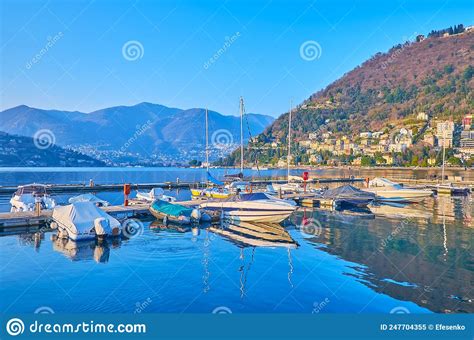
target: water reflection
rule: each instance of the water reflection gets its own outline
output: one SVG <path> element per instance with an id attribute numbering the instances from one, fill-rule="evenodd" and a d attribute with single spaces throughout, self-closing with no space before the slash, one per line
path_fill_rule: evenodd
<path id="1" fill-rule="evenodd" d="M 294 241 L 284 227 L 278 224 L 264 223 L 253 223 L 240 221 L 237 223 L 229 221 L 225 221 L 218 225 L 214 225 L 210 227 L 210 231 L 214 233 L 222 236 L 240 247 L 274 247 L 297 248 L 299 244 L 295 241 Z"/>
<path id="2" fill-rule="evenodd" d="M 52 245 L 54 250 L 62 254 L 69 259 L 73 261 L 85 261 L 93 259 L 98 263 L 107 263 L 109 259 L 111 246 L 114 248 L 120 247 L 121 241 L 119 238 L 99 240 L 90 240 L 77 242 L 69 239 L 59 238 L 53 234 L 52 239 Z"/>
<path id="3" fill-rule="evenodd" d="M 296 224 L 300 225 L 307 218 L 317 219 L 323 228 L 320 234 L 308 236 L 307 241 L 319 249 L 349 261 L 362 265 L 357 276 L 359 280 L 379 293 L 383 293 L 398 299 L 412 301 L 435 312 L 474 312 L 474 299 L 471 290 L 474 285 L 474 257 L 472 251 L 473 236 L 472 227 L 470 200 L 449 197 L 430 200 L 423 206 L 383 206 L 371 208 L 376 216 L 375 220 L 353 220 L 351 224 L 345 223 L 322 211 L 301 211 L 296 214 Z M 427 207 L 433 207 L 430 213 Z"/>

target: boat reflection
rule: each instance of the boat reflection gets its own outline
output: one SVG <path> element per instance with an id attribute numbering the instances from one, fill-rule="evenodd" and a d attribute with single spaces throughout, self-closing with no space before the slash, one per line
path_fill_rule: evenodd
<path id="1" fill-rule="evenodd" d="M 59 238 L 53 234 L 52 241 L 53 250 L 63 254 L 64 256 L 73 261 L 85 261 L 93 259 L 98 263 L 107 263 L 109 259 L 111 245 L 114 248 L 119 247 L 121 242 L 119 238 L 99 240 L 81 241 L 77 242 L 69 239 Z"/>
<path id="2" fill-rule="evenodd" d="M 474 254 L 472 250 L 472 230 L 464 226 L 465 218 L 451 220 L 444 215 L 442 207 L 433 214 L 423 213 L 421 208 L 414 211 L 411 205 L 411 218 L 377 218 L 373 220 L 365 220 L 360 223 L 348 224 L 339 221 L 317 211 L 309 212 L 297 212 L 295 216 L 297 226 L 301 225 L 304 219 L 311 218 L 318 220 L 322 228 L 321 232 L 305 239 L 318 249 L 359 265 L 348 269 L 347 275 L 356 276 L 361 282 L 377 292 L 389 295 L 399 300 L 412 301 L 435 312 L 448 313 L 474 312 L 474 301 L 471 290 L 474 285 Z M 388 214 L 393 217 L 399 215 L 393 213 L 392 208 L 383 207 L 382 215 Z M 456 201 L 455 205 L 464 204 Z"/>
<path id="3" fill-rule="evenodd" d="M 220 235 L 241 247 L 274 247 L 297 248 L 299 244 L 295 241 L 294 241 L 284 227 L 278 224 L 266 223 L 253 223 L 240 221 L 238 222 L 225 220 L 219 225 L 213 225 L 208 229 L 214 233 Z"/>

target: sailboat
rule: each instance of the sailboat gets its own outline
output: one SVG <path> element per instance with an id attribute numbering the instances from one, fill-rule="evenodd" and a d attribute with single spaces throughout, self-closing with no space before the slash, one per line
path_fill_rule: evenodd
<path id="1" fill-rule="evenodd" d="M 206 167 L 207 183 L 211 182 L 216 185 L 220 186 L 220 188 L 209 188 L 209 186 L 205 188 L 191 188 L 191 194 L 196 197 L 203 196 L 222 199 L 223 198 L 227 198 L 231 195 L 227 190 L 223 188 L 224 184 L 223 182 L 219 181 L 210 174 L 209 167 L 209 141 L 208 114 L 208 110 L 206 107 L 205 116 L 205 125 L 206 151 L 205 149 L 206 157 Z"/>
<path id="2" fill-rule="evenodd" d="M 239 105 L 240 121 L 240 172 L 236 174 L 225 175 L 224 177 L 228 180 L 231 181 L 242 181 L 243 177 L 244 161 L 244 143 L 243 126 L 244 106 L 244 102 L 243 97 L 240 97 Z"/>
<path id="3" fill-rule="evenodd" d="M 292 116 L 292 102 L 290 105 L 289 117 L 288 138 L 288 144 L 287 167 L 287 183 L 272 183 L 270 189 L 275 192 L 300 192 L 304 191 L 304 187 L 300 183 L 294 182 L 290 182 L 290 178 L 291 178 L 290 174 L 291 156 L 291 148 Z"/>

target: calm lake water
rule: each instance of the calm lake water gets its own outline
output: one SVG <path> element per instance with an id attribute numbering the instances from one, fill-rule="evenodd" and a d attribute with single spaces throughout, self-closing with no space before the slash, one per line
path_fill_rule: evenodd
<path id="1" fill-rule="evenodd" d="M 315 209 L 302 208 L 281 226 L 259 225 L 222 225 L 197 228 L 165 227 L 154 221 L 143 221 L 143 232 L 131 239 L 84 242 L 56 240 L 53 232 L 4 235 L 0 238 L 0 309 L 5 312 L 33 312 L 43 306 L 58 312 L 103 312 L 126 313 L 171 312 L 218 312 L 375 313 L 474 312 L 474 255 L 472 246 L 474 239 L 472 196 L 459 198 L 446 197 L 432 198 L 419 205 L 404 207 L 379 206 L 358 215 Z M 14 185 L 30 182 L 67 183 L 87 181 L 93 176 L 96 183 L 143 182 L 199 178 L 204 175 L 201 170 L 168 169 L 159 171 L 146 169 L 62 171 L 55 169 L 41 172 L 0 172 L 0 185 Z M 97 196 L 118 204 L 124 200 L 120 192 L 105 192 Z M 189 197 L 189 190 L 169 192 L 183 199 Z M 3 212 L 10 197 L 1 197 Z M 68 196 L 61 195 L 58 200 L 66 203 Z"/>

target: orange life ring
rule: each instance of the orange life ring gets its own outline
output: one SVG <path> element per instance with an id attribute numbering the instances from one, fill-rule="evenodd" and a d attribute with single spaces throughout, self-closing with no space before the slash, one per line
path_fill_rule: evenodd
<path id="1" fill-rule="evenodd" d="M 249 185 L 248 184 L 245 188 L 245 192 L 248 193 L 252 193 L 252 187 Z"/>

